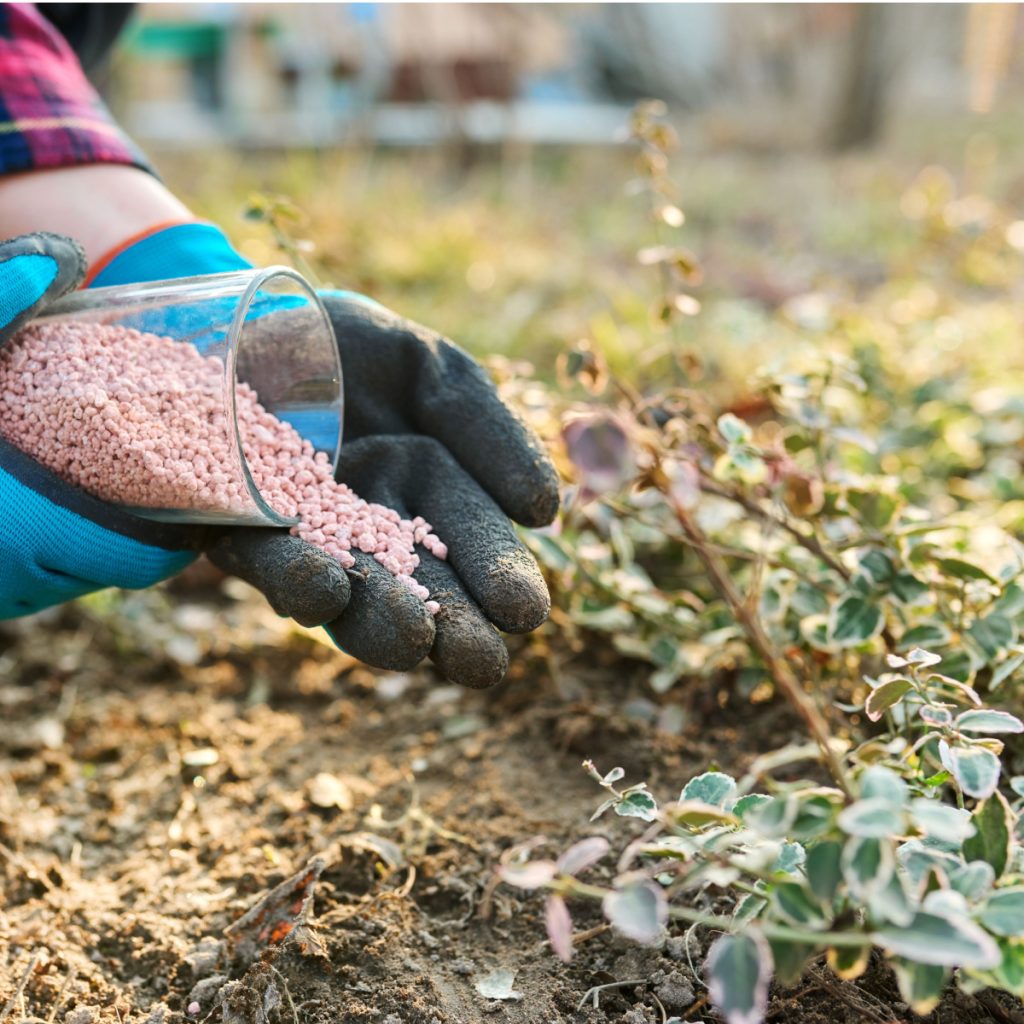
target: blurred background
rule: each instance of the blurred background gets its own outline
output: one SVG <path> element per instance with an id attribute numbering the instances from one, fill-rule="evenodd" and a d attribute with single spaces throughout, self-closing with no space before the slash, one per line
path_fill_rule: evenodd
<path id="1" fill-rule="evenodd" d="M 455 143 L 611 144 L 625 109 L 639 97 L 660 96 L 691 121 L 701 142 L 774 149 L 796 145 L 841 149 L 878 140 L 889 118 L 913 112 L 988 111 L 1012 79 L 1018 5 L 694 4 L 492 4 L 143 4 L 117 64 L 116 89 L 127 122 L 144 139 L 190 145 L 215 142 L 247 146 L 331 146 L 364 142 L 406 147 Z"/>
<path id="2" fill-rule="evenodd" d="M 636 266 L 636 250 L 650 245 L 652 226 L 628 115 L 640 97 L 663 99 L 678 138 L 667 174 L 686 223 L 660 224 L 699 256 L 704 269 L 675 338 L 704 346 L 724 317 L 745 338 L 778 312 L 864 294 L 883 283 L 925 273 L 921 231 L 985 236 L 965 265 L 970 288 L 1015 287 L 1024 229 L 1005 230 L 1024 194 L 1024 69 L 1019 4 L 856 5 L 209 4 L 141 4 L 98 82 L 115 110 L 173 187 L 201 214 L 221 222 L 254 261 L 298 260 L 322 281 L 355 287 L 456 337 L 475 352 L 528 357 L 544 377 L 565 345 L 584 335 L 597 339 L 614 367 L 635 372 L 637 351 L 650 349 L 651 267 Z"/>

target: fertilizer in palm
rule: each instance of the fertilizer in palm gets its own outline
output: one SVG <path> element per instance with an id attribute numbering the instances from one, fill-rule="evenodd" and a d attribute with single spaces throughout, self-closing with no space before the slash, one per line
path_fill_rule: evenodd
<path id="1" fill-rule="evenodd" d="M 30 325 L 0 350 L 0 435 L 65 480 L 106 501 L 139 508 L 221 510 L 247 507 L 249 493 L 231 449 L 233 432 L 226 420 L 223 364 L 185 343 L 124 327 L 68 322 Z M 331 463 L 291 426 L 262 407 L 254 390 L 241 383 L 236 386 L 236 421 L 251 476 L 266 501 L 280 514 L 300 519 L 290 532 L 330 553 L 346 568 L 354 566 L 354 549 L 370 555 L 423 599 L 435 615 L 439 607 L 412 575 L 419 563 L 415 544 L 444 560 L 448 549 L 422 518 L 404 519 L 392 509 L 362 500 L 343 483 L 333 480 Z"/>

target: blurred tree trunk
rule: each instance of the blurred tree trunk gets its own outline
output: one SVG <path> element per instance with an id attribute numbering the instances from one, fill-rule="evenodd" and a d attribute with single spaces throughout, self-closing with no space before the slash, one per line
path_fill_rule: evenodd
<path id="1" fill-rule="evenodd" d="M 885 36 L 888 21 L 886 5 L 879 3 L 860 3 L 852 5 L 853 20 L 844 78 L 829 133 L 829 144 L 832 149 L 840 151 L 871 144 L 877 139 L 881 129 L 885 111 L 887 79 Z"/>

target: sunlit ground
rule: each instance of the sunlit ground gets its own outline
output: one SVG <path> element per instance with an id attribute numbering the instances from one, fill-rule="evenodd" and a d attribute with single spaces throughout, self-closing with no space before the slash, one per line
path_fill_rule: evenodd
<path id="1" fill-rule="evenodd" d="M 629 195 L 635 159 L 632 150 L 485 152 L 466 170 L 441 151 L 154 155 L 168 182 L 203 215 L 222 223 L 248 256 L 258 262 L 285 260 L 265 226 L 242 219 L 251 193 L 285 194 L 303 213 L 302 221 L 286 224 L 323 282 L 358 290 L 455 338 L 474 352 L 531 359 L 540 375 L 549 377 L 556 354 L 583 335 L 595 338 L 619 373 L 641 376 L 656 352 L 648 316 L 659 286 L 651 269 L 636 265 L 636 250 L 662 242 L 685 245 L 703 264 L 702 314 L 677 326 L 676 343 L 724 356 L 737 349 L 749 367 L 749 345 L 759 349 L 768 334 L 795 323 L 804 337 L 820 342 L 823 303 L 889 304 L 891 328 L 952 305 L 961 321 L 1002 337 L 1012 327 L 1022 288 L 1024 229 L 1009 230 L 1024 186 L 1024 143 L 1010 115 L 1003 119 L 959 119 L 892 130 L 884 147 L 874 152 L 832 158 L 802 152 L 758 154 L 704 152 L 684 127 L 670 170 L 687 222 L 677 230 L 651 225 L 642 196 Z M 999 359 L 1016 360 L 1016 354 L 999 348 Z"/>

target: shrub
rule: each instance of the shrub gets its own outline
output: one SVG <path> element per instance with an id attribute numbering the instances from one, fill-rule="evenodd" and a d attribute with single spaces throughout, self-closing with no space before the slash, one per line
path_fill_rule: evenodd
<path id="1" fill-rule="evenodd" d="M 810 742 L 762 755 L 740 779 L 712 770 L 687 781 L 673 801 L 661 805 L 642 783 L 619 789 L 625 772 L 584 765 L 607 795 L 594 817 L 610 812 L 642 822 L 605 887 L 579 877 L 611 851 L 603 837 L 585 838 L 552 861 L 529 856 L 536 843 L 512 852 L 499 871 L 501 880 L 524 889 L 547 888 L 546 921 L 552 948 L 565 960 L 573 954 L 568 897 L 597 898 L 617 931 L 640 942 L 657 942 L 671 919 L 722 930 L 709 951 L 706 968 L 711 997 L 730 1023 L 761 1020 L 771 976 L 791 985 L 810 958 L 823 954 L 840 978 L 862 973 L 874 948 L 886 951 L 906 1001 L 919 1013 L 934 1007 L 953 972 L 964 988 L 992 986 L 1024 997 L 1024 859 L 1020 845 L 1024 778 L 1007 772 L 1005 742 L 1024 730 L 1021 720 L 997 704 L 1012 695 L 1024 658 L 1019 632 L 1024 606 L 1024 552 L 1009 531 L 1020 521 L 1017 410 L 1012 399 L 971 389 L 970 371 L 928 366 L 908 349 L 896 354 L 871 341 L 871 319 L 861 309 L 828 344 L 756 372 L 752 386 L 737 395 L 700 377 L 703 364 L 672 345 L 679 380 L 659 393 L 643 394 L 606 374 L 598 347 L 588 342 L 565 354 L 560 369 L 586 399 L 568 407 L 553 393 L 533 411 L 538 420 L 560 417 L 563 464 L 572 483 L 560 528 L 529 538 L 548 573 L 567 628 L 606 638 L 615 651 L 648 665 L 652 690 L 736 680 L 744 691 L 788 700 Z M 662 237 L 642 258 L 660 269 L 655 319 L 665 330 L 700 306 L 684 288 L 700 283 L 696 260 L 663 238 L 683 224 L 667 197 L 666 162 L 672 138 L 649 106 L 635 117 L 651 215 Z"/>

